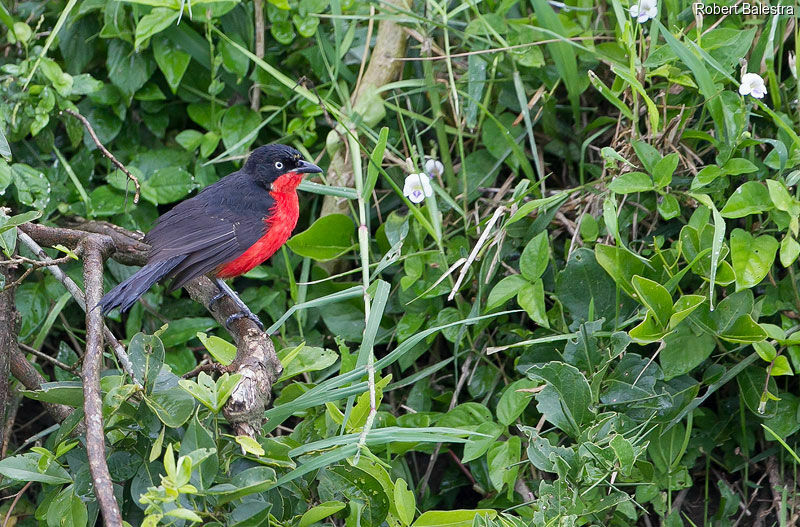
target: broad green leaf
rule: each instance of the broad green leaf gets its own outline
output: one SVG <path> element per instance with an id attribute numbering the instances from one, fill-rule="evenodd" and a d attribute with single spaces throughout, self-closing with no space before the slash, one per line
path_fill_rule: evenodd
<path id="1" fill-rule="evenodd" d="M 518 293 L 522 287 L 528 284 L 528 281 L 520 275 L 510 275 L 505 277 L 501 280 L 493 287 L 488 296 L 486 308 L 487 312 L 504 304 Z"/>
<path id="2" fill-rule="evenodd" d="M 290 238 L 287 243 L 290 249 L 301 256 L 309 257 L 317 261 L 327 261 L 338 257 L 351 249 L 355 226 L 350 217 L 340 214 L 331 214 L 319 218 L 306 230 Z"/>
<path id="3" fill-rule="evenodd" d="M 236 346 L 217 336 L 208 336 L 202 332 L 198 332 L 196 335 L 206 349 L 216 361 L 225 366 L 231 365 L 236 356 L 237 350 Z"/>
<path id="4" fill-rule="evenodd" d="M 638 275 L 633 277 L 631 282 L 633 287 L 637 294 L 636 298 L 646 306 L 653 314 L 657 323 L 663 328 L 667 327 L 670 318 L 673 312 L 673 304 L 671 296 L 667 290 L 661 284 Z"/>
<path id="5" fill-rule="evenodd" d="M 494 443 L 489 449 L 487 453 L 487 463 L 489 470 L 489 478 L 494 488 L 498 491 L 502 491 L 505 486 L 512 488 L 516 480 L 519 469 L 518 463 L 521 455 L 521 437 L 513 435 L 506 441 Z"/>
<path id="6" fill-rule="evenodd" d="M 629 335 L 635 341 L 642 343 L 649 343 L 661 340 L 668 332 L 667 328 L 663 326 L 656 320 L 655 316 L 651 310 L 648 310 L 644 319 L 640 324 L 630 330 Z"/>
<path id="7" fill-rule="evenodd" d="M 38 482 L 46 484 L 55 485 L 67 484 L 72 482 L 72 478 L 68 472 L 57 463 L 52 462 L 48 464 L 45 470 L 40 470 L 39 463 L 40 455 L 33 453 L 28 453 L 6 458 L 0 461 L 0 474 L 12 480 L 24 482 Z"/>
<path id="8" fill-rule="evenodd" d="M 668 186 L 672 181 L 672 177 L 678 165 L 679 159 L 679 155 L 674 152 L 665 156 L 657 162 L 653 168 L 653 178 L 656 188 L 662 188 Z"/>
<path id="9" fill-rule="evenodd" d="M 154 8 L 151 12 L 140 18 L 136 26 L 134 47 L 137 53 L 140 52 L 142 47 L 146 47 L 148 42 L 151 37 L 159 33 L 171 25 L 178 17 L 180 12 L 172 9 L 164 8 Z"/>
<path id="10" fill-rule="evenodd" d="M 779 257 L 781 264 L 786 268 L 790 267 L 797 259 L 800 254 L 800 245 L 788 232 L 784 237 L 780 244 Z"/>
<path id="11" fill-rule="evenodd" d="M 532 380 L 523 378 L 513 382 L 506 387 L 499 399 L 496 411 L 498 421 L 506 426 L 510 425 L 521 415 L 532 399 L 532 393 L 519 390 L 532 389 L 541 383 Z"/>
<path id="12" fill-rule="evenodd" d="M 755 238 L 748 232 L 742 229 L 734 229 L 731 235 L 731 258 L 736 280 L 736 290 L 750 288 L 760 283 L 766 276 L 772 267 L 779 244 L 776 239 L 768 235 L 762 235 Z"/>
<path id="13" fill-rule="evenodd" d="M 542 365 L 535 365 L 526 372 L 530 378 L 543 380 L 547 383 L 546 387 L 535 396 L 538 402 L 537 408 L 547 420 L 573 437 L 578 437 L 581 433 L 583 425 L 588 422 L 594 413 L 592 409 L 593 401 L 591 390 L 585 376 L 574 366 L 558 361 L 552 361 Z"/>
<path id="14" fill-rule="evenodd" d="M 730 197 L 723 208 L 719 213 L 726 218 L 738 218 L 753 214 L 757 214 L 771 209 L 773 205 L 770 199 L 769 192 L 765 186 L 759 182 L 755 181 L 748 181 L 740 186 Z"/>
<path id="15" fill-rule="evenodd" d="M 723 332 L 719 334 L 719 337 L 730 342 L 741 343 L 748 343 L 757 342 L 765 339 L 768 336 L 761 326 L 754 320 L 749 313 L 740 317 L 728 328 Z"/>
<path id="16" fill-rule="evenodd" d="M 287 348 L 280 351 L 277 354 L 283 365 L 284 369 L 279 381 L 286 380 L 303 373 L 322 370 L 332 365 L 339 359 L 339 355 L 334 351 L 329 349 L 303 345 L 297 352 L 292 354 L 291 358 L 287 357 L 287 353 L 294 348 Z"/>
<path id="17" fill-rule="evenodd" d="M 549 261 L 549 243 L 547 231 L 542 231 L 527 243 L 520 257 L 520 270 L 522 275 L 527 279 L 532 282 L 541 277 L 545 270 Z"/>
<path id="18" fill-rule="evenodd" d="M 188 393 L 179 387 L 175 386 L 164 391 L 159 391 L 143 397 L 144 400 L 147 405 L 167 427 L 173 428 L 177 428 L 183 425 L 190 417 L 195 407 L 194 398 Z"/>
<path id="19" fill-rule="evenodd" d="M 490 447 L 500 436 L 504 431 L 504 427 L 492 421 L 488 421 L 479 425 L 464 447 L 464 453 L 462 457 L 462 462 L 467 463 L 479 458 L 488 451 Z"/>
<path id="20" fill-rule="evenodd" d="M 659 361 L 666 380 L 686 374 L 701 364 L 709 357 L 716 347 L 716 342 L 713 335 L 704 332 L 697 334 L 692 331 L 691 324 L 681 324 L 670 334 L 664 337 L 664 346 L 659 355 Z"/>
<path id="21" fill-rule="evenodd" d="M 538 324 L 544 327 L 550 327 L 547 317 L 543 284 L 542 279 L 538 279 L 534 282 L 524 284 L 517 294 L 517 302 L 526 312 L 531 319 Z"/>
<path id="22" fill-rule="evenodd" d="M 654 190 L 655 186 L 651 177 L 647 173 L 635 171 L 618 176 L 608 185 L 608 189 L 619 194 L 627 194 Z"/>
<path id="23" fill-rule="evenodd" d="M 398 478 L 394 484 L 394 503 L 397 510 L 398 518 L 402 524 L 407 526 L 411 524 L 416 514 L 416 499 L 413 491 L 409 490 L 407 484 L 403 478 Z"/>
<path id="24" fill-rule="evenodd" d="M 158 169 L 148 178 L 141 183 L 141 191 L 142 197 L 155 205 L 171 203 L 180 200 L 193 190 L 194 186 L 193 178 L 191 174 L 183 168 L 173 166 L 164 168 Z"/>

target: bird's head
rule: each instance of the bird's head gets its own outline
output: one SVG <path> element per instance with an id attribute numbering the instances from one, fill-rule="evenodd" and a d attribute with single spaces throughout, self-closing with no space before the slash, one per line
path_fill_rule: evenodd
<path id="1" fill-rule="evenodd" d="M 322 173 L 321 169 L 316 165 L 303 159 L 302 155 L 292 147 L 280 144 L 271 144 L 256 148 L 249 156 L 244 166 L 243 170 L 269 189 L 275 191 L 286 191 L 293 190 L 299 185 L 305 173 Z"/>

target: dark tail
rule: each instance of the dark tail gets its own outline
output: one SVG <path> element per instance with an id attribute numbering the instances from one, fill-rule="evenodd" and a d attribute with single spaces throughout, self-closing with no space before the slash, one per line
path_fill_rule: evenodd
<path id="1" fill-rule="evenodd" d="M 108 313 L 115 308 L 119 308 L 123 312 L 129 309 L 136 301 L 140 297 L 149 290 L 151 286 L 164 277 L 186 257 L 182 255 L 163 260 L 148 263 L 133 275 L 118 285 L 102 297 L 98 305 L 104 315 Z"/>

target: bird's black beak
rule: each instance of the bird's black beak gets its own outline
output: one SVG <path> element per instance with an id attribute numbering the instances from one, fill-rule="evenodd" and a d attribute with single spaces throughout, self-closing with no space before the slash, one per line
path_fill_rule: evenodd
<path id="1" fill-rule="evenodd" d="M 323 172 L 321 168 L 314 164 L 310 162 L 304 160 L 300 160 L 297 167 L 293 172 L 302 173 L 319 173 Z"/>

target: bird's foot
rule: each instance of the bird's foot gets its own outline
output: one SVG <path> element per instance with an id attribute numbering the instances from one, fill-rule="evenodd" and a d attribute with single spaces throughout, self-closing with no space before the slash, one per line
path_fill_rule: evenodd
<path id="1" fill-rule="evenodd" d="M 228 296 L 227 293 L 221 291 L 221 292 L 213 296 L 209 301 L 208 308 L 209 310 L 213 310 L 216 303 L 217 302 L 226 296 Z"/>
<path id="2" fill-rule="evenodd" d="M 230 330 L 230 324 L 236 320 L 243 318 L 247 318 L 254 322 L 258 326 L 261 331 L 265 331 L 265 327 L 258 317 L 255 314 L 248 310 L 244 311 L 244 310 L 229 316 L 226 321 L 225 324 L 226 329 Z"/>

